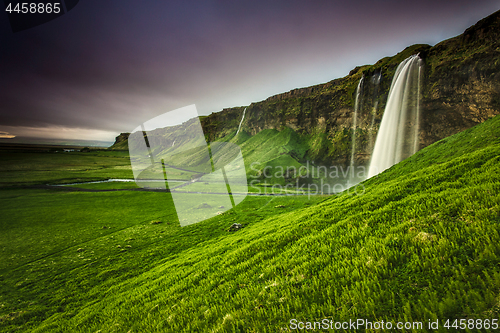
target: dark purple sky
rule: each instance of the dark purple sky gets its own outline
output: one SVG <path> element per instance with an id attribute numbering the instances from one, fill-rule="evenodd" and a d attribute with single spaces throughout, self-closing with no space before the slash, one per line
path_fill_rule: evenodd
<path id="1" fill-rule="evenodd" d="M 498 1 L 475 0 L 371 1 L 320 1 L 316 0 L 250 1 L 227 0 L 215 1 L 176 1 L 82 0 L 73 10 L 55 20 L 28 30 L 12 34 L 5 12 L 0 20 L 0 137 L 9 135 L 57 138 L 90 139 L 111 141 L 120 132 L 130 131 L 143 122 L 160 114 L 195 103 L 200 114 L 208 114 L 226 107 L 246 105 L 292 89 L 326 82 L 346 75 L 354 66 L 374 63 L 382 57 L 392 55 L 415 43 L 433 44 L 459 34 L 482 18 L 499 9 Z"/>

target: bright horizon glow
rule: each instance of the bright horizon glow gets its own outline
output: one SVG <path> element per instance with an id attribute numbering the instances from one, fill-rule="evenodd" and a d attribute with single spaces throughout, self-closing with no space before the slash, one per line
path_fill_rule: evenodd
<path id="1" fill-rule="evenodd" d="M 9 133 L 8 132 L 0 131 L 0 138 L 2 139 L 6 139 L 15 138 L 16 136 Z"/>
<path id="2" fill-rule="evenodd" d="M 15 138 L 19 138 L 22 142 L 22 138 L 45 139 L 74 140 L 82 140 L 97 141 L 114 142 L 116 137 L 119 133 L 100 130 L 80 128 L 72 128 L 59 126 L 41 127 L 10 126 L 9 126 L 0 126 L 0 139 Z"/>

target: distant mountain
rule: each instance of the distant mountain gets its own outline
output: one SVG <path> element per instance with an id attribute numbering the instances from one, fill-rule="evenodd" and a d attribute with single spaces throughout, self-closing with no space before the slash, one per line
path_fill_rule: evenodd
<path id="1" fill-rule="evenodd" d="M 84 140 L 62 139 L 54 139 L 40 138 L 26 137 L 16 136 L 18 137 L 5 139 L 0 138 L 0 144 L 22 144 L 45 145 L 68 146 L 77 146 L 86 147 L 84 146 L 93 147 L 100 147 L 104 148 L 108 147 L 114 143 L 106 141 L 90 140 Z"/>
<path id="2" fill-rule="evenodd" d="M 356 164 L 366 164 L 369 160 L 373 143 L 373 138 L 381 122 L 392 78 L 399 63 L 411 55 L 419 53 L 425 64 L 421 89 L 422 105 L 420 148 L 480 123 L 500 113 L 500 10 L 469 28 L 461 35 L 444 41 L 434 46 L 418 44 L 408 47 L 394 56 L 383 58 L 374 64 L 356 67 L 345 77 L 333 80 L 327 83 L 289 91 L 249 105 L 238 137 L 233 138 L 242 118 L 244 106 L 229 108 L 200 118 L 208 141 L 231 140 L 246 147 L 253 141 L 260 143 L 266 136 L 267 151 L 275 151 L 277 156 L 266 155 L 265 161 L 275 159 L 292 160 L 300 164 L 307 160 L 325 164 L 348 165 L 350 156 L 355 91 L 361 77 L 365 77 L 366 83 L 362 93 L 357 127 Z M 272 148 L 273 142 L 277 145 L 283 144 L 282 140 L 273 140 L 274 136 L 278 137 L 286 129 L 286 137 L 293 138 L 293 147 L 299 150 Z M 119 135 L 111 149 L 127 149 L 127 133 Z M 371 128 L 372 112 L 375 106 L 374 128 Z M 374 83 L 379 74 L 381 79 L 378 85 Z M 248 153 L 252 150 L 248 147 L 242 150 Z M 253 152 L 252 157 L 259 159 Z"/>
<path id="3" fill-rule="evenodd" d="M 120 135 L 116 137 L 114 144 L 110 147 L 110 149 L 119 150 L 127 150 L 128 148 L 128 138 L 130 134 L 131 133 L 121 133 Z"/>

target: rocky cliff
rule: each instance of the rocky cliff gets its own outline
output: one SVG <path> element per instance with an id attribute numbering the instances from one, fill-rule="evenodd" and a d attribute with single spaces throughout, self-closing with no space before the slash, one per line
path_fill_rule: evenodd
<path id="1" fill-rule="evenodd" d="M 421 87 L 422 109 L 420 139 L 420 149 L 440 139 L 464 130 L 500 113 L 500 10 L 468 29 L 461 35 L 442 42 L 434 46 L 426 45 L 413 45 L 394 56 L 381 59 L 376 64 L 357 67 L 345 77 L 311 87 L 297 89 L 248 105 L 242 129 L 248 135 L 254 135 L 266 129 L 282 130 L 288 127 L 294 130 L 308 147 L 307 158 L 320 162 L 346 165 L 350 157 L 355 93 L 359 80 L 365 77 L 360 102 L 359 115 L 356 133 L 357 140 L 355 157 L 359 165 L 368 162 L 383 113 L 393 75 L 399 63 L 411 55 L 419 53 L 425 63 Z M 235 134 L 245 106 L 222 110 L 200 119 L 208 141 L 214 141 Z M 116 147 L 122 147 L 125 136 L 118 136 Z"/>
<path id="2" fill-rule="evenodd" d="M 306 140 L 310 141 L 309 158 L 344 164 L 349 160 L 355 92 L 359 80 L 364 76 L 365 82 L 361 98 L 357 134 L 357 146 L 356 159 L 361 163 L 368 161 L 372 148 L 374 134 L 378 129 L 383 113 L 392 78 L 399 63 L 410 55 L 419 53 L 425 64 L 421 91 L 422 97 L 422 113 L 420 139 L 422 148 L 440 139 L 464 130 L 500 113 L 500 11 L 484 19 L 468 29 L 461 35 L 442 42 L 434 46 L 424 45 L 414 45 L 391 57 L 383 58 L 373 65 L 368 65 L 355 68 L 346 77 L 334 80 L 327 83 L 291 91 L 270 97 L 264 101 L 253 103 L 248 106 L 242 129 L 252 136 L 264 129 L 274 129 L 281 130 L 285 127 L 291 127 Z M 236 130 L 240 120 L 244 107 L 226 109 L 204 118 L 202 122 L 209 140 L 216 140 Z M 370 131 L 373 111 L 375 106 L 374 129 Z M 379 86 L 375 81 L 379 73 L 382 77 Z"/>
<path id="3" fill-rule="evenodd" d="M 115 142 L 110 148 L 110 149 L 119 150 L 127 150 L 128 148 L 128 139 L 130 135 L 130 133 L 121 133 L 120 135 L 115 138 Z"/>

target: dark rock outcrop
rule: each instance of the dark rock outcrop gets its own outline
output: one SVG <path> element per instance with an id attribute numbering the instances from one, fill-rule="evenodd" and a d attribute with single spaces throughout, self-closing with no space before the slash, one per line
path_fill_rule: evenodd
<path id="1" fill-rule="evenodd" d="M 128 139 L 130 135 L 130 133 L 121 133 L 120 135 L 115 138 L 115 142 L 110 148 L 110 149 L 119 150 L 127 150 L 128 148 Z"/>
<path id="2" fill-rule="evenodd" d="M 243 225 L 238 223 L 234 223 L 226 230 L 229 232 L 234 232 L 240 230 L 245 226 Z"/>

